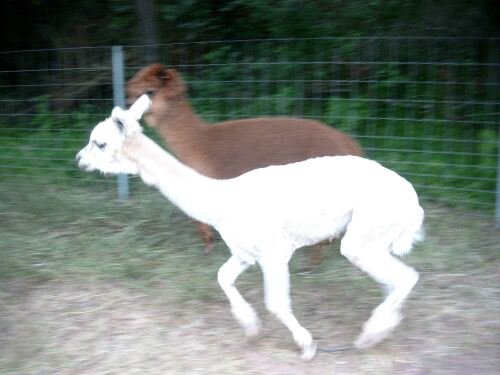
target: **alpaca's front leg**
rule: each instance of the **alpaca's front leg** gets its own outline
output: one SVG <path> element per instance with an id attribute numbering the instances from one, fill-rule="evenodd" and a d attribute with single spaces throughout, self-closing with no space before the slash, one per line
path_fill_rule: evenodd
<path id="1" fill-rule="evenodd" d="M 236 319 L 244 329 L 247 336 L 254 336 L 259 333 L 261 324 L 259 319 L 255 311 L 241 295 L 234 285 L 235 282 L 239 275 L 245 271 L 250 265 L 234 256 L 231 256 L 227 262 L 222 265 L 218 272 L 218 282 L 221 287 L 230 301 L 232 313 Z"/>
<path id="2" fill-rule="evenodd" d="M 302 350 L 301 359 L 306 360 L 310 360 L 315 356 L 317 346 L 309 331 L 302 327 L 293 314 L 291 306 L 290 295 L 290 285 L 288 264 L 284 261 L 273 261 L 269 262 L 262 262 L 261 265 L 264 277 L 265 289 L 265 301 L 267 309 L 277 317 L 291 332 L 296 343 Z"/>

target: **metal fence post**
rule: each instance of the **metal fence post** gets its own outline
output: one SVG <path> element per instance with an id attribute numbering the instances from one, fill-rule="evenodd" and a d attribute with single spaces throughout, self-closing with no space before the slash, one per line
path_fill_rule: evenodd
<path id="1" fill-rule="evenodd" d="M 500 129 L 499 132 L 497 142 L 497 161 L 496 182 L 496 201 L 495 212 L 496 228 L 500 230 Z"/>
<path id="2" fill-rule="evenodd" d="M 112 67 L 113 89 L 113 98 L 114 106 L 119 106 L 123 108 L 125 107 L 124 82 L 124 55 L 122 46 L 112 46 Z M 129 193 L 128 178 L 126 174 L 120 174 L 117 178 L 118 199 L 128 199 Z"/>
<path id="3" fill-rule="evenodd" d="M 497 138 L 497 156 L 496 181 L 495 204 L 495 220 L 496 228 L 500 230 L 500 129 L 499 127 Z M 498 125 L 499 121 L 498 110 L 498 105 L 499 99 L 498 90 L 495 90 L 492 98 L 493 102 L 494 122 Z M 495 66 L 495 62 L 498 62 L 500 57 L 499 53 L 498 44 L 496 49 L 493 45 L 489 47 L 493 50 L 490 54 L 490 58 L 488 62 L 492 63 L 492 66 Z M 500 80 L 500 73 L 498 69 L 491 69 L 495 74 L 488 74 L 488 81 L 498 83 Z"/>

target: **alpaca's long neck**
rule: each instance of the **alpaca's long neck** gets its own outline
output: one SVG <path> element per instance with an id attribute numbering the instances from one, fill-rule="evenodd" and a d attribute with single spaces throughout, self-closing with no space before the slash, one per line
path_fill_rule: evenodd
<path id="1" fill-rule="evenodd" d="M 140 176 L 146 184 L 154 186 L 175 205 L 191 217 L 200 221 L 216 227 L 219 197 L 224 197 L 224 182 L 206 177 L 183 164 L 142 133 L 139 133 L 128 139 L 125 144 L 123 150 L 125 156 L 137 165 Z"/>
<path id="2" fill-rule="evenodd" d="M 197 147 L 205 142 L 204 138 L 207 127 L 203 120 L 196 114 L 186 97 L 183 96 L 165 100 L 167 104 L 165 110 L 157 112 L 155 122 L 158 130 L 162 136 L 168 143 L 169 146 L 181 160 L 188 162 L 189 158 L 192 153 L 193 148 Z"/>

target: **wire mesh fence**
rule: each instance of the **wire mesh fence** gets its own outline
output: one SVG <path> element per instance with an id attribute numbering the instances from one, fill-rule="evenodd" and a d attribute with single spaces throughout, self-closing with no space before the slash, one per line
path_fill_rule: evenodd
<path id="1" fill-rule="evenodd" d="M 368 156 L 401 173 L 415 185 L 422 198 L 469 209 L 473 212 L 493 216 L 495 211 L 500 223 L 499 176 L 500 38 L 406 38 L 334 38 L 225 41 L 123 47 L 125 80 L 129 78 L 141 68 L 154 60 L 177 69 L 188 83 L 190 100 L 198 114 L 208 122 L 256 116 L 288 115 L 317 119 L 355 136 Z M 0 185 L 9 188 L 28 183 L 42 189 L 57 187 L 63 189 L 76 185 L 93 189 L 115 189 L 116 180 L 78 171 L 74 162 L 75 153 L 86 143 L 90 128 L 109 115 L 113 102 L 112 48 L 100 47 L 0 52 Z M 131 189 L 137 191 L 136 180 L 132 180 Z"/>

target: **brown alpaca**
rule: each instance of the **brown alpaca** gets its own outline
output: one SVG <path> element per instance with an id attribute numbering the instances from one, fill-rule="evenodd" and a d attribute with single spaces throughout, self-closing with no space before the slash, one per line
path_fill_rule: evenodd
<path id="1" fill-rule="evenodd" d="M 333 128 L 316 121 L 291 117 L 264 117 L 227 121 L 208 125 L 196 114 L 187 98 L 187 85 L 178 73 L 173 69 L 166 69 L 162 64 L 153 64 L 140 70 L 127 83 L 127 91 L 129 102 L 133 102 L 144 93 L 148 93 L 152 101 L 151 109 L 144 117 L 147 124 L 157 129 L 173 153 L 184 163 L 201 173 L 212 178 L 224 179 L 236 177 L 248 171 L 272 165 L 281 165 L 321 156 L 352 155 L 362 156 L 362 152 L 358 144 L 347 135 Z M 199 230 L 207 253 L 213 245 L 213 231 L 206 225 L 199 223 Z"/>

